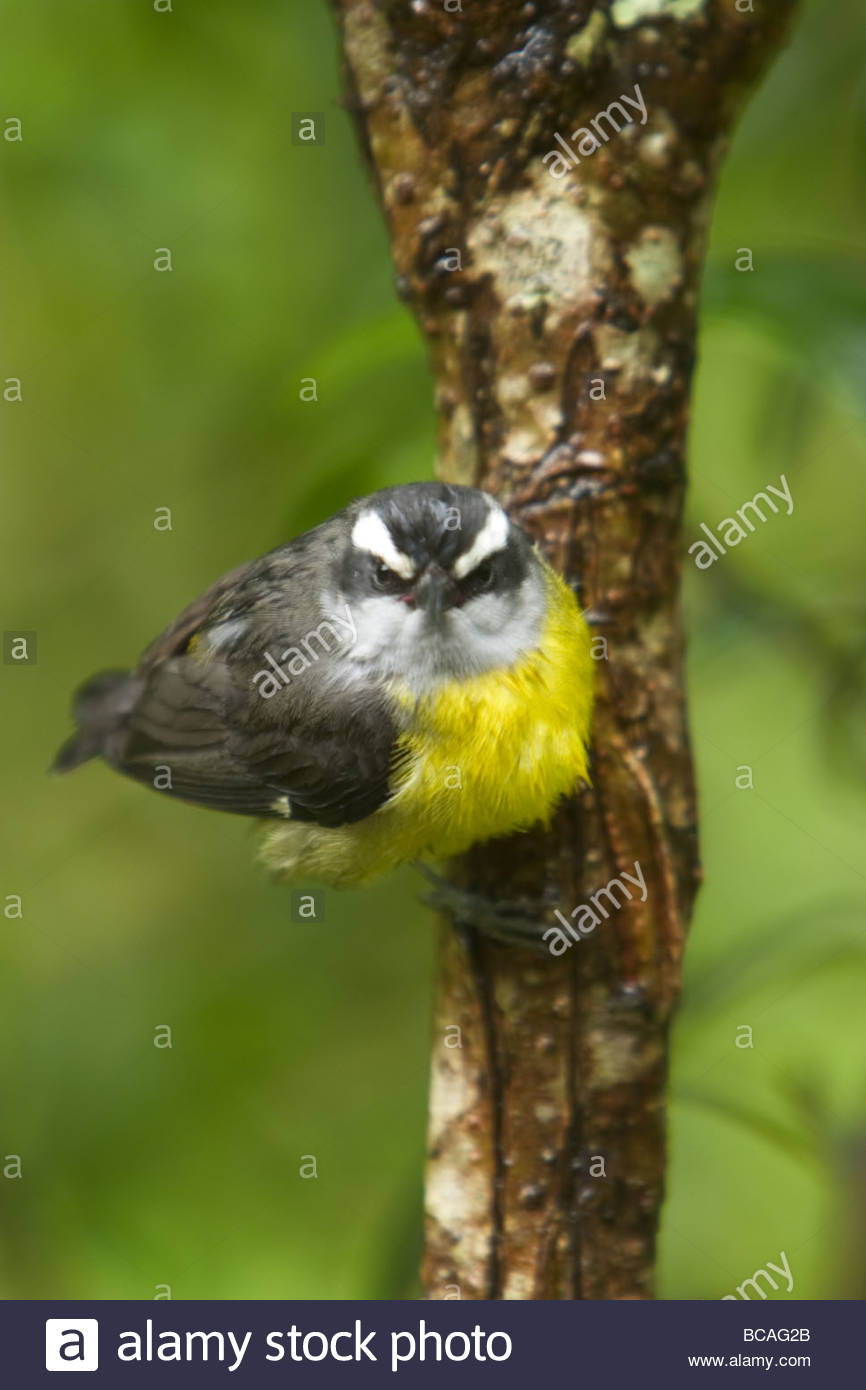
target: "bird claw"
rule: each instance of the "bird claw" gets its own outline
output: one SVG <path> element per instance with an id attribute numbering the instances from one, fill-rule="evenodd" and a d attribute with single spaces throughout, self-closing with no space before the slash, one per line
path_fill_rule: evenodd
<path id="1" fill-rule="evenodd" d="M 483 894 L 459 887 L 424 863 L 416 861 L 413 865 L 431 886 L 431 891 L 422 895 L 422 901 L 437 910 L 448 913 L 458 930 L 472 928 L 503 944 L 523 946 L 548 953 L 542 939 L 543 923 L 547 911 L 542 903 L 526 901 L 513 908 Z"/>

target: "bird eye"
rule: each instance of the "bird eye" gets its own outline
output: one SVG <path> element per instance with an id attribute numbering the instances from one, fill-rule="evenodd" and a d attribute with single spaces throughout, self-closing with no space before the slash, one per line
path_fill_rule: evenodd
<path id="1" fill-rule="evenodd" d="M 473 583 L 473 587 L 479 592 L 489 591 L 493 587 L 496 575 L 494 565 L 489 559 L 482 562 L 473 572 L 471 576 Z"/>
<path id="2" fill-rule="evenodd" d="M 398 575 L 385 564 L 380 561 L 373 570 L 373 583 L 375 588 L 383 592 L 394 592 L 403 587 L 403 582 Z"/>

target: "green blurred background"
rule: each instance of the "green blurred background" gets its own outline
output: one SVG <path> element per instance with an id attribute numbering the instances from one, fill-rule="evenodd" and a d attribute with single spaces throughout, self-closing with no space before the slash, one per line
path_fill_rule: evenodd
<path id="1" fill-rule="evenodd" d="M 23 920 L 0 918 L 0 1155 L 20 1154 L 23 1177 L 0 1177 L 0 1292 L 4 1297 L 152 1298 L 168 1284 L 175 1298 L 401 1297 L 416 1293 L 432 958 L 431 929 L 409 872 L 363 893 L 328 896 L 324 924 L 292 924 L 288 896 L 255 865 L 252 825 L 155 798 L 95 764 L 61 783 L 44 771 L 66 730 L 69 691 L 96 668 L 126 663 L 211 578 L 294 534 L 361 492 L 432 472 L 432 396 L 417 331 L 394 297 L 386 239 L 338 94 L 335 42 L 326 5 L 308 0 L 212 0 L 159 15 L 150 4 L 2 0 L 2 116 L 22 119 L 23 141 L 0 141 L 4 323 L 0 377 L 22 378 L 23 402 L 1 402 L 2 629 L 38 632 L 38 663 L 0 669 L 3 798 L 0 897 L 22 895 Z M 660 1296 L 718 1299 L 785 1250 L 799 1298 L 866 1294 L 866 929 L 863 706 L 866 333 L 864 25 L 857 0 L 814 0 L 734 138 L 718 201 L 707 277 L 692 442 L 688 541 L 785 472 L 796 505 L 702 575 L 686 563 L 691 711 L 700 781 L 706 878 L 691 938 L 683 1006 L 675 1033 L 670 1184 L 661 1240 Z M 325 112 L 324 146 L 292 145 L 290 112 Z M 299 400 L 301 377 L 318 379 L 318 403 Z M 173 272 L 153 271 L 159 247 L 171 248 Z M 733 270 L 741 247 L 753 250 L 753 273 Z M 318 1179 L 300 1177 L 303 1155 L 316 1155 Z M 168 1023 L 174 1046 L 156 1049 L 154 1031 Z M 173 530 L 154 529 L 159 507 L 171 507 Z M 753 767 L 753 790 L 734 785 L 743 766 Z"/>

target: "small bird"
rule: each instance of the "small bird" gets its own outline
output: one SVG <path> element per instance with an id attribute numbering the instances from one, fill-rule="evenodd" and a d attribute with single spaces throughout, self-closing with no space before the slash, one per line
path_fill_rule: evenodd
<path id="1" fill-rule="evenodd" d="M 590 632 L 573 592 L 493 498 L 478 489 L 427 481 L 388 488 L 355 501 L 322 524 L 216 581 L 146 650 L 134 671 L 97 674 L 80 689 L 73 704 L 78 730 L 59 752 L 53 769 L 63 773 L 96 756 L 129 777 L 187 802 L 267 820 L 262 856 L 279 875 L 341 886 L 360 884 L 405 861 L 453 856 L 482 841 L 548 821 L 558 800 L 585 778 L 594 682 Z"/>

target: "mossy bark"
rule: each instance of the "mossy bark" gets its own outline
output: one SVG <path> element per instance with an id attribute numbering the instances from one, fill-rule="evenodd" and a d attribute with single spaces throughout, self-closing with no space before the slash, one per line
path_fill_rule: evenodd
<path id="1" fill-rule="evenodd" d="M 424 1278 L 430 1298 L 651 1298 L 655 1239 L 665 1171 L 665 1097 L 669 1023 L 678 995 L 683 942 L 698 878 L 695 798 L 684 708 L 679 592 L 686 427 L 695 342 L 697 294 L 715 179 L 731 124 L 747 92 L 784 36 L 794 0 L 673 0 L 537 0 L 336 0 L 348 100 L 388 220 L 399 293 L 413 309 L 429 345 L 439 423 L 440 476 L 486 488 L 533 535 L 597 617 L 598 694 L 592 784 L 561 809 L 552 829 L 477 848 L 452 868 L 455 883 L 538 917 L 539 933 L 637 863 L 648 887 L 559 957 L 496 943 L 443 922 L 432 1070 Z"/>

